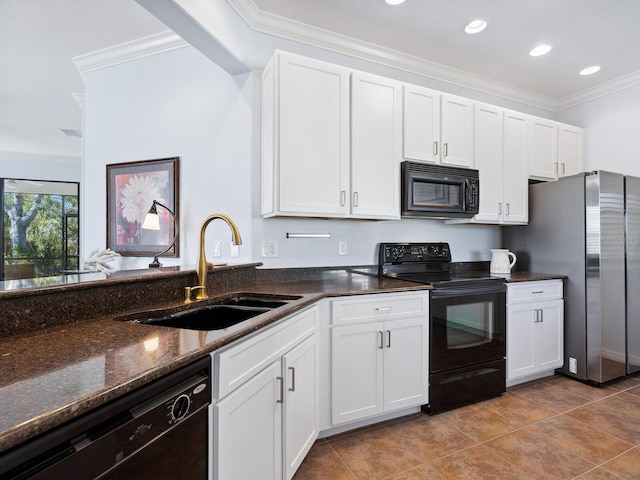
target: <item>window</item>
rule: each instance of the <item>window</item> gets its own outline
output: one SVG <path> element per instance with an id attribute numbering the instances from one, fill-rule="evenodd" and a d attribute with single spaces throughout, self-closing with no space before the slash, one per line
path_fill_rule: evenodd
<path id="1" fill-rule="evenodd" d="M 79 263 L 79 184 L 75 183 L 17 179 L 0 179 L 2 198 L 1 202 L 3 215 L 1 225 L 3 233 L 2 240 L 3 261 L 0 267 L 0 276 L 3 280 L 52 276 L 57 275 L 66 270 L 78 270 Z"/>

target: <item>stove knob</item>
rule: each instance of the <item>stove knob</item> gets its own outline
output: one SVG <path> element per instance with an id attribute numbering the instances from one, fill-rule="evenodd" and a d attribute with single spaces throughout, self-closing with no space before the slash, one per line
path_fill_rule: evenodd
<path id="1" fill-rule="evenodd" d="M 399 257 L 399 253 L 398 248 L 394 248 L 391 250 L 391 254 L 394 259 L 397 259 Z"/>

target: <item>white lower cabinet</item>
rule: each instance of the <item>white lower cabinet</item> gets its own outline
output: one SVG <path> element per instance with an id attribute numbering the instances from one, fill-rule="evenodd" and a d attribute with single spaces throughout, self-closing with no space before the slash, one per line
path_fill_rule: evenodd
<path id="1" fill-rule="evenodd" d="M 428 294 L 411 294 L 404 297 L 397 295 L 371 295 L 353 299 L 333 301 L 332 310 L 331 343 L 331 424 L 338 425 L 400 409 L 427 403 L 428 379 Z"/>
<path id="2" fill-rule="evenodd" d="M 518 379 L 525 381 L 536 375 L 552 372 L 563 365 L 564 303 L 562 297 L 562 281 L 558 280 L 536 282 L 526 282 L 507 285 L 507 382 L 511 385 L 518 383 Z"/>
<path id="3" fill-rule="evenodd" d="M 215 402 L 212 406 L 212 479 L 217 480 L 244 480 L 252 478 L 267 480 L 291 479 L 318 435 L 317 338 L 315 331 L 319 307 L 313 307 L 247 339 L 213 353 L 215 378 L 214 398 Z"/>

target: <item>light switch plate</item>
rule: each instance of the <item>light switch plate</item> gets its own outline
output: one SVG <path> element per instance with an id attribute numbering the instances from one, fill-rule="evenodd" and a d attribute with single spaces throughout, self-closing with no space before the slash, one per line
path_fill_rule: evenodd
<path id="1" fill-rule="evenodd" d="M 221 241 L 219 240 L 214 240 L 212 243 L 212 251 L 213 249 L 212 256 L 215 257 L 220 257 L 221 255 Z"/>
<path id="2" fill-rule="evenodd" d="M 347 241 L 339 241 L 338 244 L 339 255 L 347 255 L 348 250 L 348 246 Z"/>

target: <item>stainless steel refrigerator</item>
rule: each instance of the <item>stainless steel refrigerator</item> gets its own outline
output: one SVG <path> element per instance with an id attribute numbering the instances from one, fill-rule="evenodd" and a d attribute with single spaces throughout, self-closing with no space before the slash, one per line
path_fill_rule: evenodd
<path id="1" fill-rule="evenodd" d="M 640 179 L 609 172 L 596 171 L 529 186 L 529 225 L 503 228 L 503 246 L 517 254 L 519 267 L 533 272 L 563 274 L 567 276 L 564 293 L 565 303 L 565 337 L 564 366 L 558 371 L 584 381 L 599 384 L 640 369 Z"/>

